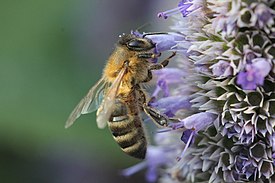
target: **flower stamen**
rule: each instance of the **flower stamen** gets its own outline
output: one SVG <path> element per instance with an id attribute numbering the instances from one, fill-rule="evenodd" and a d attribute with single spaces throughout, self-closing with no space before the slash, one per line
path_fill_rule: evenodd
<path id="1" fill-rule="evenodd" d="M 182 159 L 187 149 L 190 145 L 192 141 L 195 134 L 195 130 L 192 130 L 192 131 L 184 148 L 181 154 L 177 159 L 178 161 Z"/>
<path id="2" fill-rule="evenodd" d="M 192 4 L 193 3 L 187 2 L 186 4 L 185 0 L 184 0 L 182 1 L 178 4 L 178 7 L 162 12 L 158 13 L 158 17 L 161 18 L 167 19 L 170 16 L 180 13 L 182 13 L 182 14 L 184 17 L 188 15 L 191 12 L 187 10 Z"/>

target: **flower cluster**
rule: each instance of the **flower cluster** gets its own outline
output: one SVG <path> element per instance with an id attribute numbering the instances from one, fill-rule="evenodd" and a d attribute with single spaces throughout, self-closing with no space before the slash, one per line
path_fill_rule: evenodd
<path id="1" fill-rule="evenodd" d="M 275 0 L 182 0 L 175 9 L 157 14 L 165 19 L 172 18 L 174 22 L 170 29 L 176 34 L 161 35 L 154 41 L 160 45 L 161 50 L 177 50 L 177 68 L 165 68 L 154 73 L 157 78 L 157 86 L 153 95 L 157 99 L 150 104 L 165 114 L 170 118 L 179 120 L 172 121 L 168 129 L 163 130 L 157 136 L 161 134 L 166 143 L 158 143 L 160 139 L 156 139 L 156 146 L 149 147 L 145 163 L 149 170 L 147 176 L 149 181 L 172 182 L 270 182 L 274 179 L 275 145 L 275 10 Z"/>

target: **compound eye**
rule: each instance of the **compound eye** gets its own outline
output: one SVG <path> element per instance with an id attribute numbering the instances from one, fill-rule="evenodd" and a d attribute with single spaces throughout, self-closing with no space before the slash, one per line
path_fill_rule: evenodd
<path id="1" fill-rule="evenodd" d="M 127 44 L 129 48 L 136 49 L 141 49 L 146 47 L 147 46 L 145 42 L 140 40 L 135 39 L 133 40 L 132 40 Z"/>

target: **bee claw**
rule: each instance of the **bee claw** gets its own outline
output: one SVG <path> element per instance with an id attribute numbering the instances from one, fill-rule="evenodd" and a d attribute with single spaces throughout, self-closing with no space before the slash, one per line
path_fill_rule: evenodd
<path id="1" fill-rule="evenodd" d="M 157 53 L 159 54 L 154 54 L 153 53 L 152 58 L 157 58 L 161 56 L 161 53 Z"/>

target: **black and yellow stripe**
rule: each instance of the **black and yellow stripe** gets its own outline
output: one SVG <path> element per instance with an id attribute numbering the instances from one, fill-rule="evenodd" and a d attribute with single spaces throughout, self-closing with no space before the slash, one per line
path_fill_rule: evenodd
<path id="1" fill-rule="evenodd" d="M 118 144 L 125 153 L 136 158 L 143 159 L 144 159 L 146 154 L 147 144 L 145 137 L 144 130 L 143 132 L 142 122 L 138 113 L 132 114 L 127 114 L 127 109 L 126 111 L 124 107 L 120 106 L 121 107 L 116 108 L 114 112 L 110 118 L 108 125 L 113 135 L 113 137 Z"/>

